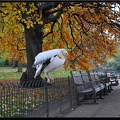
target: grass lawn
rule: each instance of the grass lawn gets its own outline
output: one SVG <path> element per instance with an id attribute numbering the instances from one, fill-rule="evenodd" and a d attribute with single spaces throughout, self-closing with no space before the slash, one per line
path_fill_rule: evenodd
<path id="1" fill-rule="evenodd" d="M 18 68 L 16 67 L 17 68 L 9 67 L 0 67 L 0 80 L 14 80 L 12 81 L 16 80 L 14 81 L 18 80 L 18 82 L 22 74 L 22 72 L 17 72 Z M 70 73 L 69 71 L 65 71 L 63 67 L 62 67 L 60 68 L 59 68 L 51 72 L 50 73 L 51 76 L 55 78 L 64 77 L 66 77 L 71 74 Z M 26 69 L 25 66 L 24 68 L 23 66 L 23 73 Z M 43 78 L 43 73 L 42 76 Z"/>

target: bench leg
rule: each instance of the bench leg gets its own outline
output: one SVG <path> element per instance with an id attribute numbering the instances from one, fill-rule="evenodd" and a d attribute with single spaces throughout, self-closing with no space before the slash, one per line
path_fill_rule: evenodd
<path id="1" fill-rule="evenodd" d="M 99 93 L 100 97 L 100 99 L 104 99 L 102 96 L 102 88 Z"/>
<path id="2" fill-rule="evenodd" d="M 114 90 L 112 88 L 112 85 L 110 85 L 110 90 Z"/>
<path id="3" fill-rule="evenodd" d="M 96 97 L 96 90 L 95 92 L 94 90 L 93 95 L 94 104 L 98 104 L 100 103 L 96 102 L 97 98 Z"/>
<path id="4" fill-rule="evenodd" d="M 116 84 L 115 82 L 115 86 L 117 86 L 119 84 L 117 79 L 116 81 L 115 79 Z"/>
<path id="5" fill-rule="evenodd" d="M 104 95 L 107 95 L 107 88 L 105 87 L 103 91 L 104 91 Z"/>
<path id="6" fill-rule="evenodd" d="M 105 95 L 109 95 L 108 92 L 107 85 L 105 83 L 104 94 Z"/>
<path id="7" fill-rule="evenodd" d="M 108 92 L 111 92 L 110 87 L 109 85 L 108 88 Z"/>
<path id="8" fill-rule="evenodd" d="M 77 105 L 80 105 L 79 100 L 79 94 L 76 94 L 76 97 Z"/>

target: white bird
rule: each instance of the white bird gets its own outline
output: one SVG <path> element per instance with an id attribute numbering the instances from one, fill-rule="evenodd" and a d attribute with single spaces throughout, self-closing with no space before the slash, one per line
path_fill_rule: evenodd
<path id="1" fill-rule="evenodd" d="M 32 66 L 34 69 L 36 66 L 36 72 L 34 76 L 35 79 L 39 74 L 42 74 L 40 73 L 44 72 L 44 76 L 47 77 L 48 82 L 51 82 L 49 81 L 54 79 L 50 77 L 48 73 L 62 66 L 63 65 L 65 65 L 65 69 L 67 65 L 67 57 L 68 53 L 67 50 L 63 49 L 52 49 L 54 50 L 45 51 L 38 54 L 35 58 L 35 60 Z"/>

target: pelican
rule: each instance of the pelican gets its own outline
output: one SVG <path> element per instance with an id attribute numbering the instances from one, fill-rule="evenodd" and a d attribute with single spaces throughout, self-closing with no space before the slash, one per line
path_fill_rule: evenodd
<path id="1" fill-rule="evenodd" d="M 62 66 L 63 65 L 65 65 L 65 70 L 67 66 L 67 57 L 68 53 L 66 49 L 54 49 L 46 51 L 45 51 L 38 54 L 35 58 L 35 60 L 32 66 L 34 68 L 36 68 L 36 72 L 34 76 L 34 80 L 40 73 L 40 76 L 43 71 L 45 78 L 46 76 L 49 83 L 51 82 L 49 81 L 54 79 L 50 77 L 49 72 L 50 72 Z"/>

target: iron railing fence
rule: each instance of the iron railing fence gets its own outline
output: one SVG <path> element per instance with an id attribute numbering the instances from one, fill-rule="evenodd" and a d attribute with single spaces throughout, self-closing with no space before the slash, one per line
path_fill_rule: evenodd
<path id="1" fill-rule="evenodd" d="M 56 78 L 52 84 L 53 85 L 48 85 L 45 78 L 45 85 L 44 87 L 33 87 L 32 88 L 31 83 L 29 87 L 29 83 L 24 83 L 21 85 L 18 83 L 0 83 L 0 117 L 42 117 L 54 117 L 58 114 L 66 109 L 72 109 L 75 99 L 75 95 L 73 83 L 70 77 L 67 78 Z M 41 81 L 32 81 L 33 84 L 37 86 L 39 86 L 40 82 Z"/>

